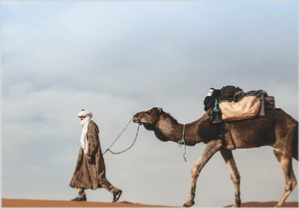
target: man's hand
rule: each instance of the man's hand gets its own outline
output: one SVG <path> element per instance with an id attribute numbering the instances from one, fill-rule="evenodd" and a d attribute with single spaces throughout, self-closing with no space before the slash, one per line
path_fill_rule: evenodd
<path id="1" fill-rule="evenodd" d="M 86 155 L 86 159 L 88 163 L 91 163 L 92 162 L 92 158 L 90 156 Z"/>

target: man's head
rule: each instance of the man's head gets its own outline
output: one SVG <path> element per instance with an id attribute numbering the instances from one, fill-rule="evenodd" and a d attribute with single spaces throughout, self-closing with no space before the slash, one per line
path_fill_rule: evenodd
<path id="1" fill-rule="evenodd" d="M 78 116 L 80 120 L 82 120 L 86 118 L 87 117 L 93 118 L 91 117 L 93 116 L 91 111 L 86 110 L 82 109 L 82 111 L 78 113 Z"/>
<path id="2" fill-rule="evenodd" d="M 80 116 L 79 119 L 82 120 L 87 116 Z"/>

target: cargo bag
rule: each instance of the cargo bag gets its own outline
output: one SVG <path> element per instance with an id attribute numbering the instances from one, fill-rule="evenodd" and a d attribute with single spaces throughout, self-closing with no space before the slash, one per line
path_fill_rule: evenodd
<path id="1" fill-rule="evenodd" d="M 240 100 L 236 102 L 227 100 L 220 100 L 218 104 L 221 111 L 222 119 L 226 121 L 231 121 L 249 119 L 255 117 L 258 113 L 259 112 L 261 103 L 260 98 L 252 95 L 245 95 L 245 96 L 240 99 Z"/>

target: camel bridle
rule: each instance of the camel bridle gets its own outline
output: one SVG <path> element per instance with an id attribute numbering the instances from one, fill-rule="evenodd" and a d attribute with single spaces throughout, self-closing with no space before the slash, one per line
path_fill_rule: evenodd
<path id="1" fill-rule="evenodd" d="M 186 152 L 186 145 L 184 135 L 185 137 L 185 123 L 183 126 L 182 139 L 179 141 L 178 142 L 179 148 L 183 147 L 181 146 L 184 145 L 184 152 L 183 157 L 186 163 L 186 161 L 187 161 L 185 156 Z"/>

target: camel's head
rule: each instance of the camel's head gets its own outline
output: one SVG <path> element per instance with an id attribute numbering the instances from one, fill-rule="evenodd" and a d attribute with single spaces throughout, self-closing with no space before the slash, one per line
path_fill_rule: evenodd
<path id="1" fill-rule="evenodd" d="M 162 108 L 157 107 L 153 107 L 153 108 L 147 111 L 143 111 L 136 113 L 133 117 L 133 122 L 136 123 L 143 124 L 146 129 L 149 130 L 153 130 L 155 125 L 159 119 L 159 117 L 162 112 Z"/>

